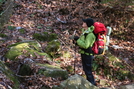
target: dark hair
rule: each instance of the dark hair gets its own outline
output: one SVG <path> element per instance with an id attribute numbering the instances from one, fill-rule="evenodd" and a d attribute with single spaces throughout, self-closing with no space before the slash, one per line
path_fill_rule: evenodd
<path id="1" fill-rule="evenodd" d="M 82 19 L 84 23 L 85 22 L 89 28 L 91 26 L 94 24 L 94 20 L 92 18 L 88 18 L 86 19 Z"/>

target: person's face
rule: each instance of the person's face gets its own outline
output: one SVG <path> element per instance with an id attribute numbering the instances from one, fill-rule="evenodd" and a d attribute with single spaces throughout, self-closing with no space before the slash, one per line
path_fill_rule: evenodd
<path id="1" fill-rule="evenodd" d="M 82 27 L 86 29 L 88 28 L 87 24 L 84 22 L 83 21 Z"/>

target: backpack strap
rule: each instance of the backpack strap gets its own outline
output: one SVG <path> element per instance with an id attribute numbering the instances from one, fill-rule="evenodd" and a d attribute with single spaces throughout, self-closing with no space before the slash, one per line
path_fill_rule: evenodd
<path id="1" fill-rule="evenodd" d="M 81 48 L 82 51 L 83 49 L 84 53 L 84 54 L 89 55 L 93 55 L 92 47 L 89 47 L 86 49 Z M 89 33 L 84 33 L 85 38 Z"/>
<path id="2" fill-rule="evenodd" d="M 104 44 L 105 42 L 104 49 L 102 55 L 106 54 L 105 53 L 106 47 L 106 38 L 105 34 L 102 34 L 104 38 Z"/>

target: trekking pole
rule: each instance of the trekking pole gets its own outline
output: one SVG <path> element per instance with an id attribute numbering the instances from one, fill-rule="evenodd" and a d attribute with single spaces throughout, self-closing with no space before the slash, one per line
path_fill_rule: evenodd
<path id="1" fill-rule="evenodd" d="M 75 70 L 76 63 L 75 65 L 76 61 L 76 50 L 77 48 L 75 44 L 75 48 L 74 59 L 74 75 L 75 73 L 76 68 Z"/>
<path id="2" fill-rule="evenodd" d="M 76 45 L 74 43 L 74 49 L 75 47 L 74 52 L 75 50 L 74 57 L 74 75 L 75 73 L 75 68 L 76 56 Z M 76 33 L 76 29 L 73 34 L 73 38 L 74 37 Z"/>

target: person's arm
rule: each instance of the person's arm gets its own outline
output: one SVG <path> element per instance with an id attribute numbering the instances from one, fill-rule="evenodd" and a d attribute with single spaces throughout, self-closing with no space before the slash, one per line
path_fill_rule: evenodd
<path id="1" fill-rule="evenodd" d="M 95 40 L 94 34 L 92 33 L 90 33 L 86 36 L 82 35 L 77 41 L 77 45 L 81 47 L 79 48 L 82 48 L 87 49 L 88 47 L 92 47 L 93 44 Z"/>

